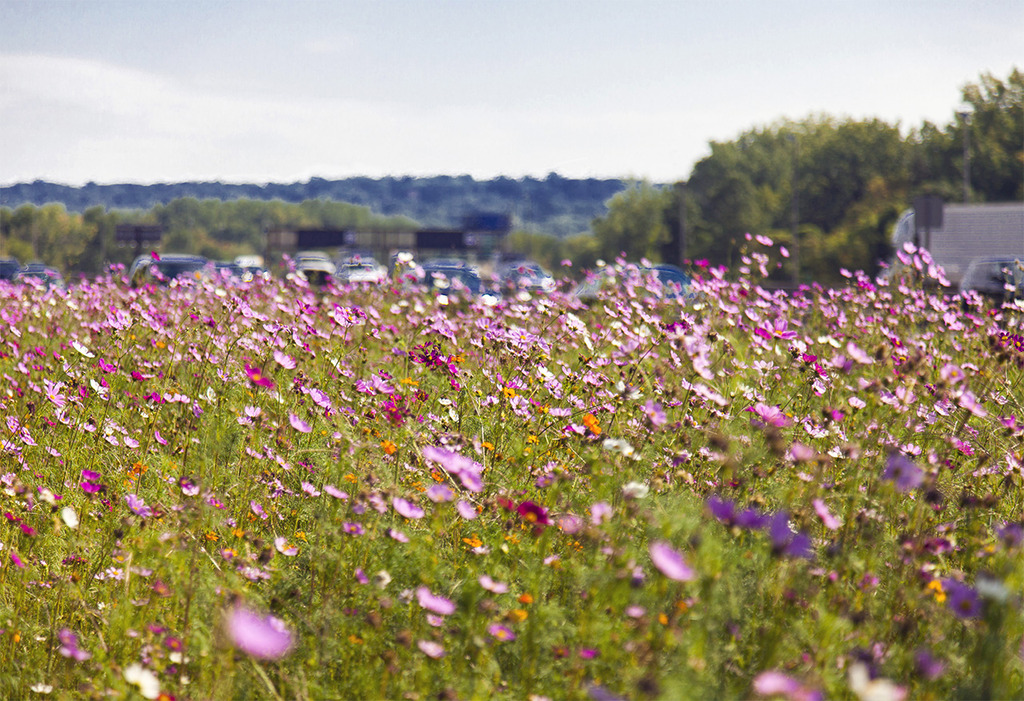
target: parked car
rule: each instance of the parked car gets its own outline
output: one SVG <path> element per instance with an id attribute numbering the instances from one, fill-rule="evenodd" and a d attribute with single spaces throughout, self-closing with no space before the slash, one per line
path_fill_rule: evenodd
<path id="1" fill-rule="evenodd" d="M 959 289 L 961 293 L 972 290 L 987 298 L 997 301 L 1024 297 L 1024 262 L 1018 257 L 981 257 L 971 261 L 960 283 Z"/>
<path id="2" fill-rule="evenodd" d="M 498 275 L 503 288 L 524 289 L 530 291 L 550 291 L 554 289 L 556 284 L 552 275 L 536 262 L 524 260 L 505 263 L 498 269 Z"/>
<path id="3" fill-rule="evenodd" d="M 299 252 L 294 259 L 295 272 L 306 280 L 312 285 L 318 287 L 325 285 L 333 279 L 337 269 L 335 265 L 327 254 L 317 251 Z"/>
<path id="4" fill-rule="evenodd" d="M 128 278 L 130 285 L 137 287 L 150 283 L 167 285 L 178 279 L 188 279 L 197 280 L 209 275 L 210 262 L 204 257 L 195 255 L 179 254 L 166 254 L 156 257 L 150 254 L 137 257 L 129 269 Z"/>
<path id="5" fill-rule="evenodd" d="M 473 296 L 479 294 L 483 287 L 482 281 L 477 271 L 466 264 L 456 261 L 443 260 L 426 262 L 422 267 L 424 275 L 423 282 L 427 287 L 446 293 L 463 290 Z"/>
<path id="6" fill-rule="evenodd" d="M 18 270 L 13 277 L 12 282 L 26 282 L 33 279 L 46 288 L 57 287 L 62 289 L 67 288 L 62 274 L 57 269 L 40 262 L 34 262 L 26 265 Z"/>
<path id="7" fill-rule="evenodd" d="M 335 276 L 340 283 L 362 283 L 381 284 L 387 277 L 387 270 L 373 258 L 360 257 L 347 259 L 337 266 Z"/>
<path id="8" fill-rule="evenodd" d="M 598 270 L 576 288 L 573 294 L 579 299 L 588 302 L 598 298 L 600 290 L 607 288 L 614 279 L 616 285 L 623 286 L 628 283 L 637 288 L 644 289 L 650 294 L 663 299 L 675 299 L 680 298 L 688 304 L 694 302 L 697 296 L 692 286 L 691 278 L 683 271 L 674 265 L 662 264 L 651 266 L 638 266 L 631 263 L 620 269 L 606 267 Z"/>
<path id="9" fill-rule="evenodd" d="M 0 280 L 12 281 L 21 268 L 19 261 L 15 258 L 11 257 L 0 257 Z"/>

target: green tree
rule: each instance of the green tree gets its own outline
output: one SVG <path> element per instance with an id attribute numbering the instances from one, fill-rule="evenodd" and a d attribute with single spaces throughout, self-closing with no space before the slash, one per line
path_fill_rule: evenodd
<path id="1" fill-rule="evenodd" d="M 644 257 L 655 260 L 660 260 L 662 249 L 672 236 L 667 221 L 667 215 L 673 203 L 672 190 L 655 186 L 647 182 L 639 182 L 612 197 L 608 204 L 608 214 L 593 221 L 592 228 L 597 241 L 599 254 L 610 260 L 624 252 L 633 259 Z"/>

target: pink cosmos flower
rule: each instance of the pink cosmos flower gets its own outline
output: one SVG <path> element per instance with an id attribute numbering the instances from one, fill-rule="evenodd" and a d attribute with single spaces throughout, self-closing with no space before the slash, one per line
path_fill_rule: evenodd
<path id="1" fill-rule="evenodd" d="M 458 477 L 466 489 L 472 492 L 480 492 L 484 489 L 481 477 L 483 466 L 470 458 L 437 446 L 425 446 L 423 450 L 423 458 L 436 463 L 448 472 Z"/>
<path id="2" fill-rule="evenodd" d="M 273 358 L 282 368 L 289 369 L 294 369 L 297 365 L 296 361 L 290 356 L 279 350 L 275 350 L 273 353 Z"/>
<path id="3" fill-rule="evenodd" d="M 456 510 L 463 519 L 468 520 L 473 520 L 478 516 L 476 508 L 470 503 L 461 499 L 456 505 Z"/>
<path id="4" fill-rule="evenodd" d="M 437 642 L 425 640 L 419 640 L 416 645 L 424 654 L 433 659 L 439 659 L 445 656 L 446 652 L 443 646 Z"/>
<path id="5" fill-rule="evenodd" d="M 485 574 L 480 576 L 478 580 L 481 586 L 486 590 L 496 594 L 506 593 L 509 589 L 508 585 L 505 583 L 497 581 Z"/>
<path id="6" fill-rule="evenodd" d="M 286 538 L 282 537 L 277 537 L 275 540 L 275 549 L 281 554 L 289 557 L 293 557 L 299 553 L 298 548 L 289 544 Z"/>
<path id="7" fill-rule="evenodd" d="M 227 631 L 235 647 L 258 659 L 280 659 L 290 652 L 294 643 L 292 633 L 283 621 L 273 616 L 259 614 L 243 606 L 234 607 L 227 615 L 226 622 Z"/>
<path id="8" fill-rule="evenodd" d="M 333 485 L 329 484 L 324 486 L 323 491 L 329 495 L 336 499 L 343 500 L 347 500 L 350 496 L 345 492 L 340 490 Z"/>
<path id="9" fill-rule="evenodd" d="M 831 513 L 823 500 L 819 499 L 814 499 L 813 504 L 815 511 L 826 527 L 831 530 L 837 530 L 843 523 Z"/>
<path id="10" fill-rule="evenodd" d="M 754 413 L 762 423 L 780 428 L 790 425 L 791 421 L 778 406 L 771 406 L 759 402 L 746 410 Z"/>
<path id="11" fill-rule="evenodd" d="M 421 519 L 425 514 L 424 510 L 420 507 L 402 498 L 394 497 L 392 500 L 393 507 L 398 514 L 409 519 Z"/>
<path id="12" fill-rule="evenodd" d="M 653 564 L 667 578 L 677 581 L 691 581 L 696 578 L 696 573 L 684 560 L 682 556 L 667 543 L 662 541 L 658 541 L 650 544 L 649 551 Z"/>
<path id="13" fill-rule="evenodd" d="M 452 615 L 456 610 L 456 606 L 451 600 L 434 594 L 425 586 L 421 586 L 416 590 L 416 594 L 419 605 L 426 610 L 441 615 Z"/>
<path id="14" fill-rule="evenodd" d="M 290 425 L 296 430 L 302 433 L 309 433 L 312 431 L 312 427 L 306 422 L 295 414 L 290 414 L 289 419 Z"/>

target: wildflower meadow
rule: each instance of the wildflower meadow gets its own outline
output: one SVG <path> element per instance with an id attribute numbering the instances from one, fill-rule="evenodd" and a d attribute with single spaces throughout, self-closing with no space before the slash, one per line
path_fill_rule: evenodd
<path id="1" fill-rule="evenodd" d="M 608 265 L 598 300 L 579 301 L 567 281 L 550 294 L 508 290 L 499 299 L 446 296 L 405 284 L 314 289 L 300 280 L 205 280 L 133 289 L 115 275 L 56 290 L 27 285 L 0 287 L 0 369 L 3 373 L 0 556 L 0 698 L 15 699 L 966 699 L 1023 697 L 1024 390 L 1024 306 L 944 295 L 926 251 L 901 251 L 905 271 L 880 280 L 852 271 L 843 287 L 772 291 L 762 285 L 778 247 L 757 236 L 735 270 L 695 268 L 695 298 L 666 297 L 632 265 Z"/>

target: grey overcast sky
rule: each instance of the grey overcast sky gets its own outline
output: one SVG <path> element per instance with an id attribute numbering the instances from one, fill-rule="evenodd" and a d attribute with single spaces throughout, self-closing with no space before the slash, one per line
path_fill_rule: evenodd
<path id="1" fill-rule="evenodd" d="M 883 119 L 908 130 L 928 120 L 945 125 L 960 105 L 960 87 L 987 72 L 1004 80 L 1015 66 L 1024 69 L 1024 0 L 372 0 L 0 0 L 0 184 L 43 179 L 67 184 L 212 180 L 231 182 L 289 182 L 313 177 L 467 174 L 480 178 L 499 176 L 635 177 L 665 182 L 686 178 L 713 140 L 730 140 L 749 128 L 813 114 Z"/>

